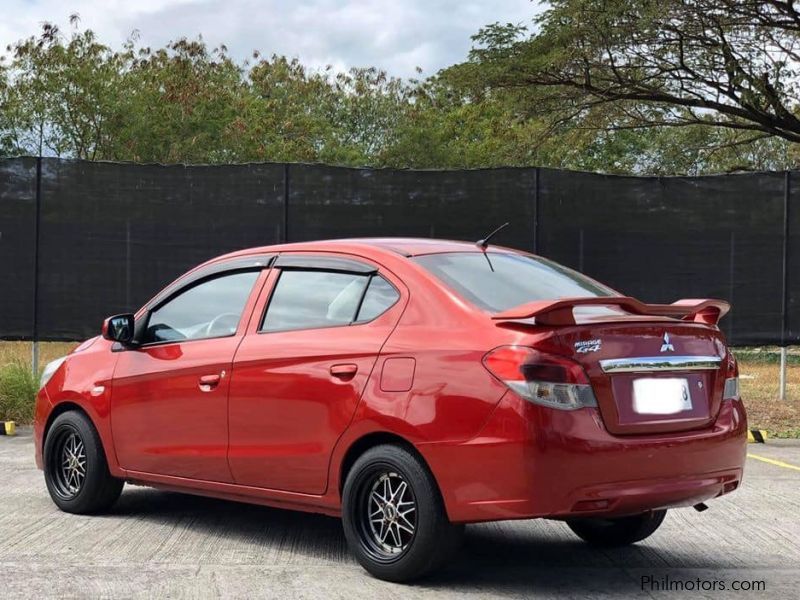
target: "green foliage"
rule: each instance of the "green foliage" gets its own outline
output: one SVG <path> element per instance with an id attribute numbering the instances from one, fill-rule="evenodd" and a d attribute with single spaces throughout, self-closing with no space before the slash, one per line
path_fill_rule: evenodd
<path id="1" fill-rule="evenodd" d="M 784 439 L 800 439 L 800 428 L 792 428 L 784 430 L 775 432 L 770 430 L 770 434 L 773 438 Z"/>
<path id="2" fill-rule="evenodd" d="M 13 63 L 7 68 L 9 84 L 2 98 L 3 120 L 9 136 L 16 148 L 37 154 L 49 153 L 88 159 L 100 158 L 109 138 L 110 126 L 118 108 L 122 62 L 120 56 L 97 42 L 92 31 L 76 33 L 65 44 L 54 26 L 45 24 L 41 37 L 27 39 L 15 45 Z"/>
<path id="3" fill-rule="evenodd" d="M 465 85 L 476 101 L 488 96 L 507 98 L 527 119 L 541 119 L 551 124 L 548 134 L 569 143 L 560 144 L 573 166 L 619 172 L 680 173 L 791 167 L 796 164 L 796 143 L 800 142 L 800 54 L 796 51 L 800 38 L 800 15 L 790 3 L 737 0 L 551 0 L 532 30 L 512 24 L 489 24 L 474 37 L 475 46 L 467 62 L 447 69 L 444 75 Z"/>
<path id="4" fill-rule="evenodd" d="M 222 163 L 256 161 L 317 161 L 347 164 L 374 164 L 410 103 L 415 82 L 403 82 L 375 69 L 353 69 L 346 73 L 310 72 L 297 61 L 274 55 L 267 60 L 256 53 L 252 63 L 238 64 L 229 57 L 224 46 L 211 49 L 201 40 L 181 39 L 157 50 L 139 46 L 131 38 L 118 53 L 97 42 L 92 31 L 74 32 L 67 40 L 52 25 L 45 25 L 40 37 L 23 40 L 12 47 L 12 61 L 0 69 L 0 152 L 6 155 L 16 153 L 41 154 L 99 160 L 126 160 L 144 162 Z"/>
<path id="5" fill-rule="evenodd" d="M 740 347 L 733 350 L 738 361 L 746 363 L 750 365 L 777 365 L 781 363 L 780 347 Z M 787 354 L 786 365 L 795 366 L 800 366 L 800 356 L 793 347 Z"/>
<path id="6" fill-rule="evenodd" d="M 38 381 L 32 372 L 29 365 L 19 359 L 0 366 L 0 420 L 12 420 L 24 423 L 32 422 L 35 398 L 38 388 Z"/>
<path id="7" fill-rule="evenodd" d="M 688 19 L 712 0 L 629 3 L 621 0 L 555 0 L 540 19 L 534 34 L 518 24 L 491 24 L 475 36 L 475 46 L 467 60 L 423 81 L 396 79 L 375 68 L 355 68 L 343 73 L 308 69 L 297 60 L 255 53 L 249 61 L 235 62 L 224 47 L 209 48 L 202 39 L 180 39 L 158 49 L 142 47 L 134 36 L 117 51 L 99 42 L 92 31 L 79 31 L 76 16 L 69 36 L 46 23 L 39 36 L 22 40 L 9 48 L 9 60 L 0 61 L 0 156 L 27 154 L 158 163 L 321 162 L 330 164 L 424 168 L 467 168 L 534 165 L 620 173 L 691 174 L 748 169 L 781 169 L 797 165 L 797 145 L 776 131 L 753 130 L 744 116 L 724 117 L 736 127 L 719 128 L 719 113 L 640 98 L 605 98 L 581 88 L 581 78 L 607 82 L 609 67 L 601 48 L 609 47 L 626 60 L 626 81 L 653 75 L 650 62 L 663 66 L 675 58 L 674 47 L 663 43 L 664 24 L 677 24 L 679 35 L 700 36 L 703 32 Z M 740 87 L 742 101 L 763 111 L 767 93 L 731 63 L 719 62 L 719 52 L 692 53 L 692 68 L 731 69 L 730 81 Z M 791 93 L 792 69 L 775 64 L 767 81 L 784 100 Z M 756 50 L 743 50 L 747 32 L 737 32 L 735 51 L 757 62 L 763 56 Z M 631 40 L 639 39 L 648 54 L 639 57 Z M 667 79 L 658 85 L 674 94 Z"/>
<path id="8" fill-rule="evenodd" d="M 180 40 L 154 52 L 148 48 L 136 49 L 130 41 L 120 59 L 123 65 L 115 116 L 116 133 L 112 143 L 106 147 L 103 158 L 144 162 L 227 162 L 233 160 L 227 143 L 232 131 L 232 126 L 243 107 L 242 98 L 245 87 L 241 79 L 241 69 L 220 49 L 209 50 L 202 41 Z"/>

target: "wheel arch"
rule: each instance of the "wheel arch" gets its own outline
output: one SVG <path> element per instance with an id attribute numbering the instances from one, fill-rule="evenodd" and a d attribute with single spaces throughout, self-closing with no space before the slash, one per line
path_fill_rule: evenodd
<path id="1" fill-rule="evenodd" d="M 343 490 L 348 473 L 358 458 L 371 448 L 386 444 L 402 446 L 417 456 L 425 467 L 431 474 L 436 483 L 436 487 L 442 501 L 443 496 L 436 476 L 428 461 L 415 445 L 407 439 L 397 434 L 386 431 L 374 431 L 358 437 L 348 447 L 341 461 L 338 473 L 337 492 L 341 499 Z"/>
<path id="2" fill-rule="evenodd" d="M 66 412 L 73 411 L 81 412 L 97 430 L 97 426 L 89 413 L 77 402 L 70 400 L 64 400 L 54 406 L 47 418 L 43 431 L 41 443 L 42 449 L 43 450 L 50 428 L 57 417 Z"/>
<path id="3" fill-rule="evenodd" d="M 78 401 L 71 399 L 64 399 L 56 404 L 49 413 L 42 431 L 41 444 L 40 452 L 41 450 L 43 460 L 46 460 L 44 456 L 44 449 L 48 434 L 53 423 L 61 414 L 72 411 L 78 412 L 85 416 L 97 433 L 109 468 L 114 476 L 121 476 L 122 473 L 117 464 L 115 455 L 109 446 L 102 429 L 90 411 Z"/>

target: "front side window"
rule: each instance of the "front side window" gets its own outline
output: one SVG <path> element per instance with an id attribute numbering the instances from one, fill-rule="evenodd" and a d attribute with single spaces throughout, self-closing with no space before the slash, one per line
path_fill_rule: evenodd
<path id="1" fill-rule="evenodd" d="M 260 331 L 268 332 L 343 326 L 370 321 L 387 310 L 399 297 L 393 287 L 381 277 L 353 273 L 304 270 L 284 270 L 277 281 Z M 386 290 L 387 285 L 396 296 L 390 300 L 391 293 Z"/>
<path id="2" fill-rule="evenodd" d="M 445 253 L 417 256 L 412 259 L 430 272 L 446 285 L 480 308 L 493 312 L 499 312 L 528 302 L 569 297 L 600 297 L 617 295 L 613 291 L 572 270 L 545 259 L 518 254 L 490 252 Z"/>
<path id="3" fill-rule="evenodd" d="M 248 271 L 228 274 L 204 281 L 182 292 L 151 312 L 145 333 L 143 343 L 201 339 L 234 335 L 249 295 L 259 275 L 259 271 Z"/>

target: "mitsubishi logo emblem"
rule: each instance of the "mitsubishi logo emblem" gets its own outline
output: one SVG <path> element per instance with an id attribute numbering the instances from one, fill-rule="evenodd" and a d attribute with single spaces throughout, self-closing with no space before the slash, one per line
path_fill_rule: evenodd
<path id="1" fill-rule="evenodd" d="M 674 347 L 670 340 L 669 334 L 665 332 L 663 339 L 663 343 L 661 347 L 660 352 L 674 352 Z"/>

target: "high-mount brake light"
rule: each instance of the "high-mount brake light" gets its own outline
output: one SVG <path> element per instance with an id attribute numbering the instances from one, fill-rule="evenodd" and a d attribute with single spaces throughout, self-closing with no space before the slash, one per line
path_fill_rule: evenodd
<path id="1" fill-rule="evenodd" d="M 531 402 L 554 408 L 565 410 L 573 410 L 586 407 L 596 407 L 597 403 L 590 383 L 585 373 L 579 364 L 569 359 L 540 352 L 526 346 L 501 346 L 484 355 L 483 364 L 491 373 L 520 396 Z"/>

